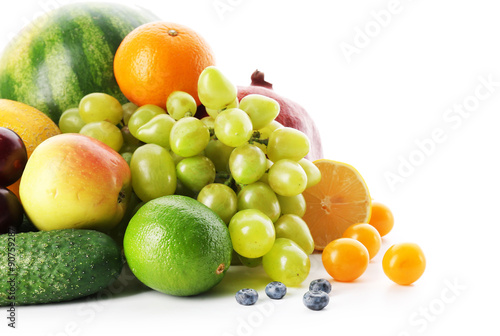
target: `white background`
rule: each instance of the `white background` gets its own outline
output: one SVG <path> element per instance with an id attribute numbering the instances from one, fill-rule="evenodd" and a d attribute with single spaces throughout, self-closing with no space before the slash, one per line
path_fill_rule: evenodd
<path id="1" fill-rule="evenodd" d="M 317 255 L 313 257 L 311 274 L 301 288 L 291 289 L 283 301 L 270 301 L 262 289 L 268 280 L 261 270 L 232 268 L 220 285 L 209 294 L 191 298 L 176 298 L 144 289 L 129 276 L 100 296 L 69 303 L 40 306 L 18 307 L 16 332 L 7 327 L 6 309 L 0 311 L 1 335 L 137 335 L 141 334 L 220 335 L 323 334 L 405 336 L 410 335 L 499 334 L 498 318 L 500 293 L 498 285 L 499 188 L 500 96 L 500 22 L 495 1 L 410 0 L 304 1 L 226 0 L 175 1 L 121 0 L 121 3 L 140 4 L 166 20 L 186 25 L 201 33 L 214 49 L 218 65 L 236 85 L 247 85 L 254 69 L 263 70 L 277 92 L 296 101 L 306 108 L 319 126 L 326 157 L 351 164 L 364 176 L 373 198 L 390 206 L 396 218 L 394 230 L 384 238 L 381 252 L 372 260 L 366 273 L 354 283 L 334 283 L 329 306 L 321 312 L 310 311 L 302 305 L 302 297 L 310 280 L 327 276 Z M 381 265 L 382 254 L 390 245 L 403 241 L 417 242 L 426 254 L 428 266 L 424 276 L 412 286 L 403 287 L 393 284 L 384 275 Z M 45 10 L 72 1 L 10 1 L 0 12 L 0 48 L 28 21 Z M 234 293 L 241 287 L 259 288 L 260 299 L 254 307 L 242 307 L 235 302 Z M 391 184 L 387 179 L 388 175 L 400 178 Z M 214 5 L 226 6 L 219 12 Z"/>

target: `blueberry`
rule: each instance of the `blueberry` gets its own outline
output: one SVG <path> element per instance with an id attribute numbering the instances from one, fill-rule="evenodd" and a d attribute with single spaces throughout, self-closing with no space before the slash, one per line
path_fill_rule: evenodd
<path id="1" fill-rule="evenodd" d="M 303 298 L 303 302 L 306 307 L 312 310 L 316 310 L 316 311 L 320 310 L 324 308 L 328 305 L 329 302 L 329 298 L 328 294 L 322 291 L 309 291 L 304 294 Z"/>
<path id="2" fill-rule="evenodd" d="M 311 281 L 309 288 L 310 291 L 322 291 L 328 294 L 331 290 L 331 285 L 329 281 L 325 279 L 318 279 Z"/>
<path id="3" fill-rule="evenodd" d="M 265 291 L 268 297 L 272 299 L 280 299 L 284 297 L 287 291 L 287 290 L 286 286 L 282 283 L 278 281 L 275 281 L 270 283 L 266 286 Z"/>
<path id="4" fill-rule="evenodd" d="M 257 301 L 258 297 L 258 293 L 253 289 L 247 288 L 245 288 L 240 290 L 236 293 L 235 298 L 238 303 L 242 305 L 252 305 Z"/>

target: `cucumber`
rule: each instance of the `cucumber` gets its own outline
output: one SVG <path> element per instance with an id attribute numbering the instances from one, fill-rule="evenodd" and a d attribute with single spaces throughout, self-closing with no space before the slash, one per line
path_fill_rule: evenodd
<path id="1" fill-rule="evenodd" d="M 26 305 L 67 301 L 93 294 L 106 287 L 120 275 L 124 262 L 120 248 L 112 238 L 105 234 L 94 230 L 72 229 L 50 231 L 28 232 L 15 234 L 11 232 L 0 236 L 0 306 Z"/>

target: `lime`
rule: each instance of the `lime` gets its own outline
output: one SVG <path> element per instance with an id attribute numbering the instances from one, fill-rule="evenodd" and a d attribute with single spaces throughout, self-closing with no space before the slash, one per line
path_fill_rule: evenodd
<path id="1" fill-rule="evenodd" d="M 124 253 L 130 268 L 136 277 L 147 286 L 153 289 L 167 294 L 179 296 L 187 296 L 199 294 L 209 290 L 221 281 L 230 265 L 232 253 L 232 244 L 227 226 L 218 215 L 209 208 L 196 200 L 185 196 L 177 195 L 169 195 L 154 199 L 144 204 L 131 219 L 125 233 L 124 240 Z"/>

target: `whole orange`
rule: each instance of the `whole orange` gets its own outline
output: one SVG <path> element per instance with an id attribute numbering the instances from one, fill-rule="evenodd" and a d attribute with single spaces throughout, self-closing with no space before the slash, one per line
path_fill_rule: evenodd
<path id="1" fill-rule="evenodd" d="M 23 141 L 26 147 L 28 158 L 37 146 L 48 138 L 61 133 L 57 125 L 46 115 L 35 108 L 20 102 L 4 99 L 0 99 L 0 127 L 5 127 L 11 129 L 19 135 Z M 19 197 L 19 180 L 7 188 Z"/>
<path id="2" fill-rule="evenodd" d="M 198 77 L 207 66 L 215 65 L 214 55 L 209 45 L 198 33 L 187 27 L 179 24 L 166 22 L 153 22 L 139 26 L 127 35 L 120 45 L 115 55 L 114 64 L 114 73 L 119 86 L 124 95 L 133 103 L 139 106 L 152 104 L 165 108 L 168 96 L 174 91 L 183 91 L 191 94 L 199 106 L 197 90 Z"/>

